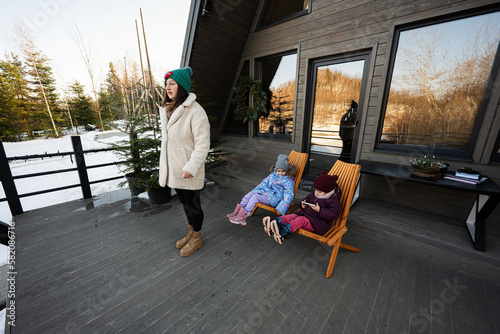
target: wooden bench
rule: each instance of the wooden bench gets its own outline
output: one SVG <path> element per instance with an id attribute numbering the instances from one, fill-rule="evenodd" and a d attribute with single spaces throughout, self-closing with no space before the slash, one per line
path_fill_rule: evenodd
<path id="1" fill-rule="evenodd" d="M 340 247 L 356 252 L 360 252 L 360 249 L 341 243 L 342 236 L 347 232 L 346 223 L 351 206 L 352 200 L 356 190 L 359 179 L 361 167 L 359 164 L 350 164 L 338 160 L 329 172 L 328 175 L 338 175 L 339 177 L 337 183 L 341 191 L 341 203 L 342 209 L 338 217 L 333 221 L 332 226 L 325 234 L 321 235 L 302 229 L 297 230 L 296 233 L 311 238 L 315 239 L 329 246 L 333 247 L 325 277 L 329 278 L 332 274 L 338 252 Z"/>
<path id="2" fill-rule="evenodd" d="M 361 173 L 369 175 L 382 176 L 386 178 L 387 182 L 395 183 L 405 181 L 457 190 L 474 193 L 476 197 L 465 222 L 468 231 L 471 237 L 474 248 L 480 251 L 485 251 L 485 231 L 486 219 L 495 208 L 500 201 L 500 188 L 495 182 L 490 179 L 484 183 L 477 185 L 469 184 L 451 180 L 443 179 L 431 180 L 411 175 L 411 166 L 400 165 L 363 160 L 359 162 L 362 167 Z M 359 187 L 357 187 L 353 202 L 355 202 L 359 196 Z"/>

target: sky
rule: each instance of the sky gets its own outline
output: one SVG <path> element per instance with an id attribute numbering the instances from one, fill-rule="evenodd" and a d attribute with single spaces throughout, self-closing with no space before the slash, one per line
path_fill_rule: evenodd
<path id="1" fill-rule="evenodd" d="M 67 87 L 76 80 L 90 88 L 90 78 L 74 37 L 76 25 L 91 56 L 95 75 L 99 84 L 104 81 L 110 62 L 123 66 L 125 59 L 129 65 L 133 61 L 140 62 L 135 19 L 138 23 L 144 66 L 147 67 L 140 13 L 142 9 L 147 45 L 153 74 L 156 80 L 162 81 L 164 73 L 172 69 L 179 68 L 191 1 L 185 0 L 143 0 L 139 1 L 127 0 L 26 0 L 19 1 L 0 0 L 0 59 L 5 60 L 5 53 L 10 51 L 21 56 L 22 53 L 16 32 L 16 24 L 20 22 L 31 36 L 38 50 L 51 59 L 51 64 L 58 88 Z"/>

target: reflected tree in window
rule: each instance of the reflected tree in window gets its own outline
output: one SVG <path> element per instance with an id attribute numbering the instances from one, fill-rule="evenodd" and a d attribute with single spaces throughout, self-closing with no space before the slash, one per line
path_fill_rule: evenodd
<path id="1" fill-rule="evenodd" d="M 381 142 L 403 145 L 420 145 L 435 148 L 467 149 L 485 90 L 497 48 L 500 34 L 500 13 L 493 13 L 404 31 L 400 32 L 398 45 L 382 131 Z"/>
<path id="2" fill-rule="evenodd" d="M 225 134 L 226 133 L 239 134 L 243 134 L 248 135 L 248 124 L 240 120 L 236 119 L 234 111 L 236 107 L 232 102 L 229 106 L 228 115 L 224 129 Z M 245 60 L 243 64 L 240 72 L 238 81 L 245 76 L 249 77 L 249 61 Z M 234 97 L 234 92 L 231 98 L 232 100 Z"/>
<path id="3" fill-rule="evenodd" d="M 311 152 L 318 152 L 334 154 L 340 154 L 342 147 L 342 143 L 339 133 L 341 118 L 350 107 L 352 101 L 358 102 L 361 88 L 364 61 L 351 61 L 332 65 L 320 66 L 317 68 L 313 112 L 313 119 L 311 131 Z"/>
<path id="4" fill-rule="evenodd" d="M 293 127 L 293 117 L 295 94 L 295 83 L 297 54 L 289 54 L 281 56 L 275 56 L 264 59 L 258 61 L 258 76 L 262 83 L 262 88 L 266 91 L 269 98 L 268 108 L 269 112 L 268 116 L 260 118 L 258 122 L 258 130 L 260 134 L 271 134 L 291 136 Z"/>

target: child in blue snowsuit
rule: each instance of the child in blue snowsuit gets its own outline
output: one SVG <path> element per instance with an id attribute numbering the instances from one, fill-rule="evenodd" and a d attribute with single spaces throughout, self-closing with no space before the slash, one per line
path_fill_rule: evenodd
<path id="1" fill-rule="evenodd" d="M 278 156 L 276 164 L 270 168 L 274 171 L 256 187 L 242 198 L 241 202 L 236 205 L 235 211 L 225 216 L 233 223 L 241 225 L 246 225 L 246 219 L 253 210 L 256 204 L 259 203 L 273 207 L 282 215 L 286 213 L 294 198 L 294 178 L 296 171 L 296 167 L 290 164 L 287 155 L 283 154 Z"/>

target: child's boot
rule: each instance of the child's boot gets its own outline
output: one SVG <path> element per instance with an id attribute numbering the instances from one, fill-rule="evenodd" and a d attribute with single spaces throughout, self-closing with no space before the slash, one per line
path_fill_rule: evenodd
<path id="1" fill-rule="evenodd" d="M 226 215 L 227 218 L 230 219 L 237 215 L 240 210 L 243 207 L 239 204 L 237 204 L 235 210 L 231 213 Z"/>
<path id="2" fill-rule="evenodd" d="M 271 217 L 269 216 L 265 216 L 267 217 L 264 217 L 262 222 L 264 227 L 264 231 L 269 235 L 267 236 L 271 236 L 272 231 L 271 228 Z"/>
<path id="3" fill-rule="evenodd" d="M 229 219 L 231 223 L 246 226 L 246 219 L 248 214 L 246 212 L 242 206 L 241 207 L 238 213 L 238 214 Z"/>
<path id="4" fill-rule="evenodd" d="M 291 233 L 291 227 L 289 223 L 282 224 L 281 219 L 278 217 L 277 219 L 270 222 L 270 228 L 273 234 L 274 240 L 280 244 L 282 244 L 284 240 L 284 236 L 285 236 Z"/>

